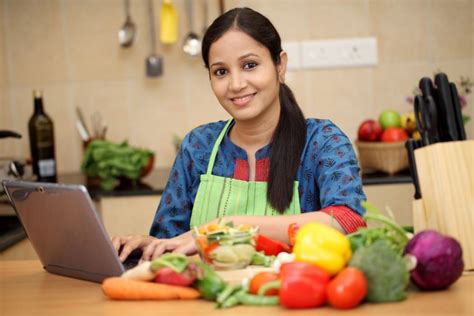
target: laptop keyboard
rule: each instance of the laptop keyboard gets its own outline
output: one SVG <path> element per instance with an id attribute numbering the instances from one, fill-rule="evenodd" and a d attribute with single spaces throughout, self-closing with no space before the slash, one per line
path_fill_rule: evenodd
<path id="1" fill-rule="evenodd" d="M 122 264 L 125 270 L 128 270 L 134 267 L 139 264 L 140 258 L 134 257 L 130 257 L 132 258 L 127 258 Z"/>

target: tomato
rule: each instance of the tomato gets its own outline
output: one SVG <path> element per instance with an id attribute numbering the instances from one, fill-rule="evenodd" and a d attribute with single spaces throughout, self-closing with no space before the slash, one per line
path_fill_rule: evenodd
<path id="1" fill-rule="evenodd" d="M 384 130 L 381 136 L 381 141 L 384 142 L 399 142 L 408 139 L 408 136 L 406 132 L 403 128 L 397 127 L 392 127 Z"/>
<path id="2" fill-rule="evenodd" d="M 352 308 L 358 305 L 365 297 L 367 293 L 367 281 L 363 273 L 356 268 L 351 267 L 347 267 L 337 274 L 336 277 L 331 280 L 327 288 L 327 299 L 330 305 L 337 308 L 344 309 Z"/>
<path id="3" fill-rule="evenodd" d="M 279 279 L 279 275 L 278 273 L 270 272 L 258 272 L 251 280 L 249 286 L 249 292 L 253 294 L 258 294 L 259 289 L 265 284 Z M 278 295 L 278 289 L 274 288 L 276 289 L 270 289 L 266 291 L 264 295 L 269 296 L 274 295 Z"/>

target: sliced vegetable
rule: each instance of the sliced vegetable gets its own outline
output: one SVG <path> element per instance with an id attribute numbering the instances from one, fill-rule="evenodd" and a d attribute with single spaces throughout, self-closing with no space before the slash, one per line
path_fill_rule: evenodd
<path id="1" fill-rule="evenodd" d="M 169 267 L 165 267 L 160 269 L 156 272 L 155 282 L 160 283 L 172 285 L 185 286 L 190 286 L 195 281 L 197 277 L 196 264 L 194 263 L 190 263 L 183 272 L 179 273 L 173 269 Z"/>
<path id="2" fill-rule="evenodd" d="M 260 272 L 256 274 L 255 274 L 251 280 L 250 279 L 249 288 L 249 292 L 252 294 L 258 294 L 261 287 L 267 283 L 275 281 L 279 279 L 279 274 L 274 272 Z M 263 293 L 260 294 L 263 295 L 268 295 L 266 296 L 278 295 L 278 289 L 274 288 L 268 290 Z"/>
<path id="3" fill-rule="evenodd" d="M 331 306 L 341 309 L 348 309 L 353 308 L 360 304 L 367 294 L 367 281 L 363 273 L 359 269 L 352 267 L 347 267 L 337 274 L 330 282 L 327 288 L 327 300 Z"/>
<path id="4" fill-rule="evenodd" d="M 107 297 L 117 300 L 162 300 L 185 299 L 196 299 L 201 295 L 198 291 L 192 288 L 155 283 L 128 279 L 120 277 L 106 278 L 102 284 L 102 290 Z"/>
<path id="5" fill-rule="evenodd" d="M 319 223 L 307 223 L 298 230 L 293 251 L 296 261 L 311 263 L 320 267 L 331 275 L 338 273 L 346 264 L 352 255 L 350 242 L 346 236 L 335 229 L 327 225 Z"/>
<path id="6" fill-rule="evenodd" d="M 367 301 L 378 303 L 382 302 L 399 301 L 405 299 L 407 295 L 406 290 L 409 280 L 409 274 L 405 262 L 399 254 L 384 240 L 378 240 L 367 246 L 361 247 L 356 251 L 349 265 L 357 268 L 363 272 L 368 282 L 368 286 Z"/>
<path id="7" fill-rule="evenodd" d="M 282 242 L 272 239 L 264 235 L 260 234 L 256 236 L 256 250 L 259 251 L 263 251 L 265 255 L 270 256 L 275 256 L 279 254 L 281 252 L 290 252 L 290 247 L 286 244 Z"/>
<path id="8" fill-rule="evenodd" d="M 273 256 L 269 256 L 265 255 L 263 251 L 259 251 L 261 252 L 255 252 L 252 257 L 251 264 L 252 265 L 258 265 L 266 267 L 268 267 L 272 266 L 277 257 Z"/>
<path id="9" fill-rule="evenodd" d="M 128 270 L 123 273 L 121 277 L 129 279 L 145 281 L 150 281 L 154 279 L 155 278 L 155 274 L 156 273 L 151 270 L 151 262 L 149 261 L 144 261 L 133 268 Z"/>
<path id="10" fill-rule="evenodd" d="M 461 246 L 457 240 L 448 236 L 444 236 L 437 232 L 432 230 L 427 230 L 417 233 L 408 243 L 405 250 L 405 254 L 414 256 L 417 262 L 415 269 L 411 271 L 411 281 L 421 289 L 426 290 L 440 290 L 448 287 L 456 281 L 461 276 L 464 269 L 464 265 Z"/>
<path id="11" fill-rule="evenodd" d="M 151 267 L 152 271 L 157 271 L 164 267 L 168 267 L 172 269 L 176 272 L 179 273 L 183 272 L 186 268 L 188 264 L 188 258 L 186 255 L 175 253 L 166 253 L 155 259 L 151 263 Z"/>

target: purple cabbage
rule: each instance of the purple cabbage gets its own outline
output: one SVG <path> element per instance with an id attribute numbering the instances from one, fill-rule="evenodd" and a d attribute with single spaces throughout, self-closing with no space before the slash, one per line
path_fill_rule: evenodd
<path id="1" fill-rule="evenodd" d="M 416 257 L 417 261 L 416 267 L 411 272 L 411 280 L 416 286 L 423 290 L 438 290 L 446 288 L 455 282 L 462 274 L 464 268 L 464 264 L 462 256 L 462 248 L 458 241 L 450 237 L 441 235 L 439 232 L 432 230 L 425 230 L 416 234 L 407 244 L 404 253 Z"/>

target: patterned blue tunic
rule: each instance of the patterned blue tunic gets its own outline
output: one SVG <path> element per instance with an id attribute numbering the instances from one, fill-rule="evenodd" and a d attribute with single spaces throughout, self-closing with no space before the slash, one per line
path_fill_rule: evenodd
<path id="1" fill-rule="evenodd" d="M 328 120 L 314 119 L 306 119 L 307 130 L 306 143 L 302 154 L 301 164 L 297 172 L 295 180 L 299 181 L 299 192 L 301 211 L 306 212 L 316 211 L 332 205 L 345 205 L 361 216 L 364 211 L 360 204 L 361 200 L 366 200 L 359 174 L 359 166 L 349 139 L 335 124 Z M 226 121 L 220 121 L 200 126 L 192 130 L 183 140 L 171 171 L 150 231 L 150 235 L 160 238 L 171 238 L 189 230 L 191 214 L 200 180 L 200 175 L 206 173 L 210 155 L 213 146 Z M 213 175 L 235 178 L 241 178 L 243 174 L 247 174 L 243 167 L 248 166 L 246 151 L 232 143 L 227 132 L 219 148 L 213 171 Z M 262 181 L 268 171 L 268 165 L 270 150 L 270 144 L 256 151 L 257 168 L 256 173 L 256 181 Z"/>

